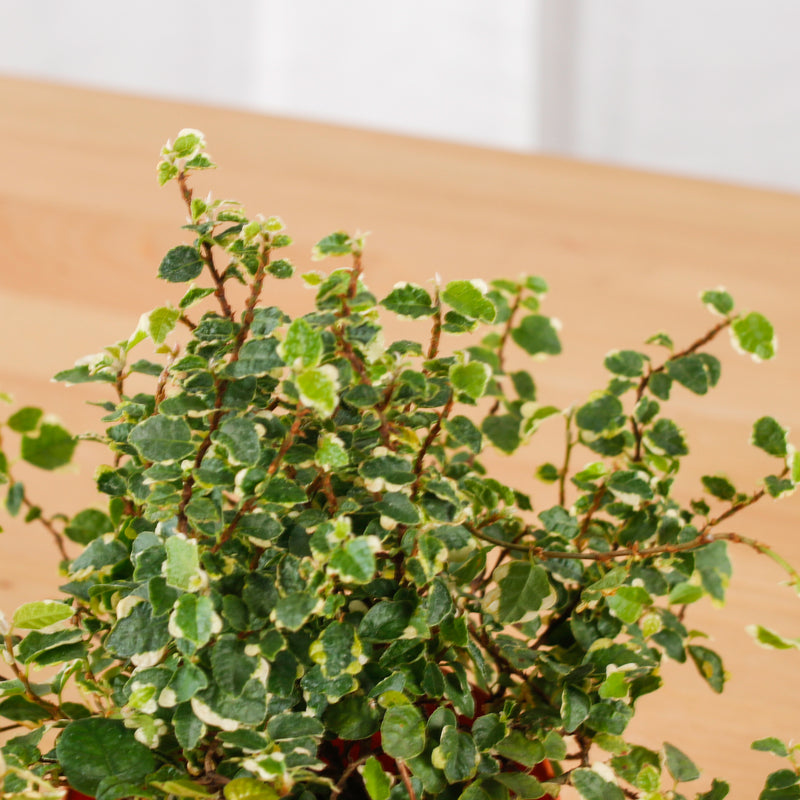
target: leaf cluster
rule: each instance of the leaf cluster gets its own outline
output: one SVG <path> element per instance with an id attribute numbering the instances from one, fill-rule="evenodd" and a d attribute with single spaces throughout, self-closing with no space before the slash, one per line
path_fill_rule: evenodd
<path id="1" fill-rule="evenodd" d="M 20 408 L 2 424 L 19 442 L 19 458 L 0 456 L 8 512 L 45 525 L 63 556 L 63 598 L 25 604 L 3 626 L 3 654 L 12 674 L 0 681 L 0 718 L 29 731 L 2 746 L 2 796 L 59 797 L 64 784 L 101 800 L 174 797 L 255 800 L 368 797 L 374 800 L 498 800 L 556 797 L 562 785 L 573 785 L 583 799 L 683 797 L 676 788 L 700 774 L 689 758 L 669 742 L 656 752 L 624 738 L 639 698 L 660 688 L 663 659 L 693 663 L 715 693 L 727 678 L 721 659 L 684 620 L 686 608 L 705 596 L 722 603 L 731 573 L 727 543 L 743 543 L 773 557 L 798 586 L 798 574 L 767 546 L 721 528 L 723 523 L 762 497 L 791 494 L 800 480 L 800 462 L 784 428 L 769 416 L 755 421 L 751 442 L 774 459 L 775 469 L 755 490 L 741 491 L 722 473 L 702 477 L 704 496 L 683 504 L 673 494 L 674 479 L 689 449 L 686 433 L 664 410 L 673 391 L 706 395 L 719 381 L 721 364 L 705 346 L 727 328 L 736 348 L 761 360 L 775 353 L 773 326 L 760 314 L 735 311 L 731 295 L 715 289 L 701 298 L 722 320 L 683 350 L 660 332 L 644 348 L 607 355 L 608 384 L 569 410 L 539 403 L 533 374 L 505 367 L 510 347 L 534 359 L 560 353 L 559 324 L 540 309 L 548 285 L 541 278 L 398 285 L 379 300 L 363 281 L 364 238 L 337 231 L 315 245 L 313 259 L 344 258 L 348 265 L 300 276 L 314 293 L 313 309 L 296 318 L 261 298 L 281 295 L 266 283 L 291 278 L 295 267 L 280 252 L 291 243 L 280 218 L 249 218 L 237 203 L 194 197 L 190 173 L 213 166 L 198 131 L 184 131 L 163 150 L 158 180 L 177 183 L 188 212 L 191 243 L 173 247 L 160 264 L 159 276 L 184 290 L 177 303 L 144 314 L 134 334 L 55 376 L 64 383 L 107 382 L 115 395 L 101 406 L 107 462 L 95 475 L 99 506 L 47 518 L 12 473 L 20 462 L 51 471 L 70 463 L 77 439 L 35 407 Z M 537 468 L 537 479 L 556 486 L 557 502 L 539 504 L 525 475 L 515 487 L 493 478 L 481 461 L 489 447 L 510 455 L 527 446 L 542 424 L 564 426 L 565 453 Z M 424 338 L 384 341 L 385 315 L 411 319 Z M 785 649 L 795 642 L 759 627 L 758 641 Z M 785 797 L 791 782 L 772 776 L 764 797 Z M 229 282 L 247 287 L 242 309 L 231 307 Z M 135 347 L 150 339 L 158 361 L 133 357 Z M 717 780 L 699 799 L 723 798 L 728 786 Z M 133 373 L 151 381 L 148 391 L 128 391 Z M 592 459 L 578 470 L 571 463 L 578 449 Z M 55 731 L 55 749 L 44 751 L 45 732 Z M 48 678 L 34 684 L 32 672 L 49 666 Z M 593 768 L 600 747 L 609 757 Z"/>

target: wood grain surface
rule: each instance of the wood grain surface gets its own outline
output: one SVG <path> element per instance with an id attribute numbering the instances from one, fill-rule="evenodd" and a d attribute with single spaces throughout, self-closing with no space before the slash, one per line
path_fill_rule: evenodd
<path id="1" fill-rule="evenodd" d="M 724 284 L 743 308 L 760 310 L 776 323 L 780 346 L 777 360 L 760 366 L 733 353 L 726 339 L 713 349 L 724 361 L 719 389 L 703 399 L 677 388 L 669 413 L 687 429 L 693 457 L 678 478 L 683 497 L 698 496 L 698 475 L 722 470 L 743 487 L 750 487 L 772 467 L 747 444 L 753 421 L 766 412 L 800 432 L 798 291 L 800 287 L 800 197 L 541 157 L 511 154 L 201 107 L 0 79 L 0 386 L 22 404 L 43 404 L 76 431 L 98 429 L 96 409 L 86 401 L 102 399 L 103 388 L 51 384 L 50 375 L 132 332 L 141 312 L 180 298 L 180 289 L 156 280 L 157 265 L 168 248 L 186 240 L 183 209 L 174 187 L 159 188 L 154 175 L 160 146 L 185 126 L 203 129 L 220 170 L 197 182 L 199 190 L 242 200 L 250 211 L 281 215 L 295 241 L 290 255 L 300 268 L 309 267 L 310 245 L 334 229 L 370 231 L 366 260 L 366 280 L 379 296 L 397 281 L 512 276 L 524 271 L 545 277 L 552 287 L 544 311 L 561 319 L 564 356 L 536 366 L 541 401 L 572 404 L 604 384 L 603 356 L 612 348 L 637 347 L 651 334 L 665 328 L 680 345 L 689 343 L 714 323 L 697 299 L 698 291 Z M 722 696 L 715 696 L 689 665 L 665 664 L 666 690 L 643 700 L 630 736 L 656 748 L 666 739 L 684 748 L 705 770 L 698 789 L 718 775 L 732 779 L 734 800 L 754 798 L 765 773 L 780 766 L 774 757 L 749 751 L 750 741 L 762 736 L 800 737 L 800 653 L 762 651 L 744 633 L 746 624 L 763 621 L 792 636 L 800 636 L 800 603 L 771 561 L 739 550 L 728 606 L 695 608 L 689 624 L 711 632 L 732 676 Z M 56 555 L 45 531 L 4 519 L 0 546 L 0 607 L 9 615 L 19 603 L 57 592 Z M 102 454 L 89 443 L 80 447 L 80 472 L 53 476 L 20 472 L 33 498 L 49 511 L 72 512 L 95 501 L 90 475 Z M 767 499 L 735 519 L 735 530 L 768 541 L 800 565 L 800 498 L 776 503 Z M 494 458 L 493 467 L 506 479 L 539 494 L 531 475 L 536 465 L 559 457 L 562 431 L 544 430 L 520 459 Z M 311 299 L 297 284 L 275 283 L 269 288 L 290 311 L 303 312 Z M 552 500 L 536 493 L 540 510 Z"/>

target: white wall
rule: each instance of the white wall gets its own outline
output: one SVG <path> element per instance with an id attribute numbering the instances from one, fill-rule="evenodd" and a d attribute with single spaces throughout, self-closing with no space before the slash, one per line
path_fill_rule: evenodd
<path id="1" fill-rule="evenodd" d="M 101 0 L 1 0 L 0 72 L 167 97 L 179 98 L 404 133 L 514 149 L 530 148 L 538 129 L 535 62 L 532 45 L 537 39 L 535 3 L 521 0 L 407 0 L 390 4 L 368 0 L 230 0 L 226 3 L 210 0 L 138 0 L 134 4 Z"/>
<path id="2" fill-rule="evenodd" d="M 0 0 L 0 72 L 208 103 L 510 149 L 548 151 L 645 168 L 800 191 L 800 45 L 800 2 L 796 0 L 433 0 L 338 0 L 192 0 L 142 0 L 127 4 L 95 0 Z"/>
<path id="3" fill-rule="evenodd" d="M 800 191 L 800 42 L 800 1 L 784 0 L 579 0 L 574 45 L 574 91 L 569 101 L 573 126 L 563 150 L 586 157 L 633 165 Z"/>

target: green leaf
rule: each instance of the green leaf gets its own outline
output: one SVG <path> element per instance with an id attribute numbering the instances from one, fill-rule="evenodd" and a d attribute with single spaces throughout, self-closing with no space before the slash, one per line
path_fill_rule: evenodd
<path id="1" fill-rule="evenodd" d="M 38 658 L 48 651 L 66 645 L 73 645 L 81 642 L 82 636 L 81 631 L 76 628 L 70 627 L 65 629 L 52 632 L 46 632 L 36 631 L 28 633 L 20 642 L 17 649 L 18 659 L 25 663 L 34 662 L 38 663 Z"/>
<path id="2" fill-rule="evenodd" d="M 383 769 L 378 759 L 374 756 L 370 756 L 361 769 L 363 781 L 371 800 L 388 800 L 392 784 L 392 780 Z"/>
<path id="3" fill-rule="evenodd" d="M 323 350 L 323 341 L 320 332 L 314 328 L 303 318 L 293 320 L 287 331 L 284 340 L 278 348 L 278 352 L 284 362 L 291 365 L 299 364 L 304 367 L 312 367 L 317 365 L 321 358 Z"/>
<path id="4" fill-rule="evenodd" d="M 520 426 L 520 420 L 511 414 L 487 416 L 480 427 L 483 433 L 495 447 L 508 454 L 512 453 L 521 445 Z"/>
<path id="5" fill-rule="evenodd" d="M 698 354 L 691 354 L 666 361 L 666 370 L 669 377 L 681 384 L 694 393 L 700 395 L 706 394 L 709 388 L 710 383 L 705 361 Z"/>
<path id="6" fill-rule="evenodd" d="M 56 423 L 43 422 L 39 428 L 37 438 L 25 434 L 22 439 L 21 455 L 24 460 L 33 465 L 46 470 L 53 470 L 69 464 L 78 441 L 69 432 Z"/>
<path id="7" fill-rule="evenodd" d="M 750 442 L 770 455 L 784 458 L 787 454 L 787 439 L 788 431 L 781 426 L 773 417 L 765 416 L 755 421 Z"/>
<path id="8" fill-rule="evenodd" d="M 401 523 L 409 525 L 415 524 L 420 521 L 419 514 L 416 507 L 406 495 L 399 492 L 386 492 L 381 501 L 375 504 L 376 509 L 382 514 Z"/>
<path id="9" fill-rule="evenodd" d="M 296 631 L 300 629 L 311 615 L 317 605 L 317 598 L 304 592 L 293 592 L 277 601 L 273 614 L 276 626 L 292 631 Z"/>
<path id="10" fill-rule="evenodd" d="M 701 294 L 701 301 L 713 311 L 722 316 L 728 316 L 734 307 L 734 302 L 732 297 L 728 292 L 721 288 L 706 291 Z"/>
<path id="11" fill-rule="evenodd" d="M 665 455 L 669 457 L 675 457 L 687 455 L 689 451 L 683 431 L 671 420 L 661 417 L 645 434 L 645 441 L 649 450 L 658 455 Z"/>
<path id="12" fill-rule="evenodd" d="M 571 782 L 584 800 L 625 800 L 625 796 L 620 788 L 614 784 L 607 781 L 594 770 L 583 768 L 577 768 L 571 774 Z"/>
<path id="13" fill-rule="evenodd" d="M 766 737 L 755 741 L 751 745 L 751 749 L 758 751 L 774 753 L 774 755 L 784 758 L 789 755 L 789 750 L 785 743 L 775 737 Z"/>
<path id="14" fill-rule="evenodd" d="M 797 486 L 795 482 L 787 478 L 783 478 L 773 475 L 765 476 L 764 483 L 767 491 L 772 498 L 778 498 L 790 495 L 796 490 Z"/>
<path id="15" fill-rule="evenodd" d="M 572 733 L 588 718 L 591 707 L 591 701 L 588 695 L 576 687 L 568 684 L 563 689 L 560 713 L 567 733 Z"/>
<path id="16" fill-rule="evenodd" d="M 726 676 L 720 656 L 715 652 L 709 649 L 699 645 L 689 645 L 688 650 L 699 672 L 707 682 L 714 692 L 720 693 L 722 692 Z"/>
<path id="17" fill-rule="evenodd" d="M 372 545 L 365 536 L 351 540 L 335 550 L 328 564 L 328 568 L 331 573 L 338 575 L 340 580 L 344 583 L 366 584 L 374 577 L 377 567 Z"/>
<path id="18" fill-rule="evenodd" d="M 195 748 L 206 731 L 206 726 L 194 713 L 189 702 L 185 702 L 176 708 L 173 718 L 173 722 L 176 738 L 181 747 L 187 750 L 192 750 Z"/>
<path id="19" fill-rule="evenodd" d="M 619 670 L 610 673 L 599 687 L 598 692 L 599 696 L 604 699 L 615 698 L 623 698 L 627 696 L 629 688 L 628 679 L 623 671 Z"/>
<path id="20" fill-rule="evenodd" d="M 600 393 L 578 409 L 575 416 L 575 421 L 579 428 L 594 433 L 612 432 L 618 429 L 624 422 L 622 402 L 611 393 Z"/>
<path id="21" fill-rule="evenodd" d="M 789 649 L 800 649 L 800 638 L 787 638 L 768 628 L 758 624 L 747 627 L 747 632 L 754 637 L 759 644 L 768 649 L 782 650 Z"/>
<path id="22" fill-rule="evenodd" d="M 179 302 L 179 308 L 184 310 L 199 302 L 206 297 L 214 293 L 214 289 L 202 287 L 191 287 L 184 295 Z"/>
<path id="23" fill-rule="evenodd" d="M 279 800 L 280 795 L 272 785 L 256 778 L 246 777 L 238 777 L 225 784 L 223 791 L 225 800 Z"/>
<path id="24" fill-rule="evenodd" d="M 140 328 L 145 331 L 156 344 L 160 344 L 164 342 L 166 338 L 174 329 L 179 319 L 181 314 L 180 310 L 170 307 L 160 307 L 144 315 L 140 322 Z"/>
<path id="25" fill-rule="evenodd" d="M 407 627 L 411 614 L 411 608 L 405 604 L 397 601 L 381 600 L 369 609 L 360 622 L 358 632 L 360 638 L 366 641 L 392 641 L 400 637 Z"/>
<path id="26" fill-rule="evenodd" d="M 334 679 L 343 673 L 356 674 L 361 671 L 362 666 L 360 660 L 362 653 L 362 646 L 352 625 L 334 621 L 328 625 L 316 641 L 312 643 L 309 649 L 309 655 L 314 662 L 320 665 L 324 676 L 330 679 Z"/>
<path id="27" fill-rule="evenodd" d="M 720 474 L 715 476 L 702 476 L 701 480 L 706 491 L 713 496 L 725 501 L 729 501 L 733 500 L 736 494 L 736 489 L 730 481 L 725 477 Z"/>
<path id="28" fill-rule="evenodd" d="M 385 753 L 393 758 L 407 759 L 419 755 L 425 748 L 425 722 L 419 710 L 411 704 L 393 705 L 387 709 L 381 725 L 382 746 Z"/>
<path id="29" fill-rule="evenodd" d="M 188 282 L 198 277 L 202 271 L 204 263 L 199 251 L 193 247 L 185 245 L 180 245 L 170 250 L 160 264 L 158 272 L 159 277 L 169 282 Z"/>
<path id="30" fill-rule="evenodd" d="M 166 557 L 165 577 L 168 585 L 188 592 L 199 576 L 200 565 L 197 544 L 179 535 L 168 538 L 165 543 Z"/>
<path id="31" fill-rule="evenodd" d="M 352 252 L 352 241 L 348 233 L 342 231 L 337 231 L 321 239 L 312 249 L 312 260 L 320 260 L 328 256 L 340 256 L 348 254 Z"/>
<path id="32" fill-rule="evenodd" d="M 622 586 L 614 594 L 609 596 L 606 601 L 609 608 L 616 617 L 626 624 L 633 624 L 637 622 L 644 611 L 644 607 L 652 601 L 649 595 L 642 587 Z"/>
<path id="33" fill-rule="evenodd" d="M 503 772 L 494 776 L 494 780 L 499 782 L 509 789 L 514 795 L 522 800 L 533 800 L 544 796 L 546 791 L 543 785 L 532 775 L 520 772 Z"/>
<path id="34" fill-rule="evenodd" d="M 690 604 L 702 598 L 704 594 L 702 587 L 686 582 L 682 582 L 677 584 L 671 589 L 668 600 L 669 604 L 677 604 L 681 605 Z"/>
<path id="35" fill-rule="evenodd" d="M 44 600 L 24 604 L 17 609 L 13 616 L 13 625 L 17 628 L 32 630 L 40 630 L 70 618 L 75 612 L 72 606 L 52 600 Z"/>
<path id="36" fill-rule="evenodd" d="M 170 796 L 194 798 L 211 798 L 216 796 L 215 792 L 213 793 L 191 780 L 186 778 L 182 779 L 175 779 L 163 781 L 153 781 L 149 784 Z M 102 800 L 98 795 L 97 800 Z M 126 795 L 120 795 L 121 798 Z"/>
<path id="37" fill-rule="evenodd" d="M 490 378 L 491 371 L 488 364 L 476 361 L 465 364 L 456 364 L 450 367 L 449 374 L 450 383 L 456 391 L 465 393 L 474 400 L 479 399 L 483 394 Z"/>
<path id="38" fill-rule="evenodd" d="M 269 264 L 267 268 L 268 272 L 274 277 L 281 280 L 287 279 L 293 276 L 294 272 L 294 266 L 288 259 L 276 259 Z"/>
<path id="39" fill-rule="evenodd" d="M 606 356 L 604 363 L 605 367 L 612 373 L 625 377 L 638 377 L 643 374 L 645 358 L 641 353 L 630 350 L 625 350 L 621 351 L 615 351 Z"/>
<path id="40" fill-rule="evenodd" d="M 495 616 L 500 623 L 507 624 L 532 619 L 543 605 L 553 594 L 547 571 L 542 567 L 527 561 L 513 561 L 502 565 L 495 570 L 493 578 L 496 583 L 485 594 L 484 609 Z"/>
<path id="41" fill-rule="evenodd" d="M 43 415 L 42 409 L 34 407 L 23 407 L 8 418 L 7 423 L 10 428 L 15 431 L 21 433 L 29 433 L 35 431 Z"/>
<path id="42" fill-rule="evenodd" d="M 177 704 L 181 704 L 189 700 L 197 693 L 207 688 L 209 678 L 203 670 L 190 661 L 186 661 L 174 674 L 170 680 L 169 687 L 175 694 L 175 700 Z M 227 680 L 232 684 L 235 682 L 232 676 L 227 676 Z M 241 693 L 243 687 L 238 685 L 236 694 Z M 215 654 L 212 650 L 212 669 L 214 665 Z M 217 678 L 222 685 L 225 679 Z"/>
<path id="43" fill-rule="evenodd" d="M 446 420 L 445 424 L 448 434 L 462 444 L 467 446 L 473 453 L 480 453 L 482 446 L 482 436 L 481 431 L 477 428 L 473 422 L 463 415 L 458 415 L 450 419 Z"/>
<path id="44" fill-rule="evenodd" d="M 336 471 L 348 465 L 350 460 L 350 456 L 342 440 L 335 435 L 330 433 L 323 433 L 319 439 L 315 456 L 316 463 L 330 471 Z"/>
<path id="45" fill-rule="evenodd" d="M 490 323 L 494 321 L 496 314 L 495 306 L 486 295 L 484 289 L 479 283 L 466 280 L 456 280 L 447 284 L 441 295 L 442 300 L 447 303 L 457 312 L 469 318 Z"/>
<path id="46" fill-rule="evenodd" d="M 456 783 L 471 779 L 476 773 L 479 759 L 479 755 L 472 736 L 450 725 L 446 725 L 442 732 L 439 746 L 433 750 L 432 761 L 434 766 L 442 769 L 449 783 Z"/>
<path id="47" fill-rule="evenodd" d="M 521 400 L 534 402 L 536 399 L 536 389 L 534 381 L 532 377 L 528 372 L 522 371 L 517 371 L 510 374 L 514 388 Z"/>
<path id="48" fill-rule="evenodd" d="M 709 791 L 697 796 L 696 800 L 724 800 L 728 795 L 730 788 L 729 784 L 716 778 L 712 780 L 712 785 Z"/>
<path id="49" fill-rule="evenodd" d="M 505 737 L 507 732 L 506 726 L 495 712 L 478 717 L 472 724 L 472 732 L 476 745 L 482 750 L 488 750 L 493 747 Z"/>
<path id="50" fill-rule="evenodd" d="M 166 617 L 154 618 L 149 603 L 141 602 L 136 605 L 128 615 L 118 619 L 105 641 L 106 647 L 111 654 L 124 658 L 130 658 L 141 654 L 158 652 L 169 642 L 169 636 Z"/>
<path id="51" fill-rule="evenodd" d="M 11 516 L 16 516 L 21 509 L 25 494 L 24 484 L 20 482 L 14 482 L 9 486 L 5 501 L 5 505 L 8 512 Z"/>
<path id="52" fill-rule="evenodd" d="M 771 773 L 767 776 L 764 789 L 760 794 L 758 800 L 798 800 L 800 797 L 800 777 L 796 771 L 792 769 L 785 768 Z"/>
<path id="53" fill-rule="evenodd" d="M 306 369 L 297 375 L 295 379 L 300 395 L 301 402 L 314 409 L 323 416 L 328 417 L 334 412 L 338 403 L 338 391 L 339 387 L 337 370 L 331 365 L 324 365 L 319 367 Z"/>
<path id="54" fill-rule="evenodd" d="M 214 441 L 222 445 L 227 451 L 231 462 L 238 465 L 254 466 L 258 463 L 261 453 L 260 438 L 255 424 L 252 420 L 240 417 L 226 418 L 212 436 Z"/>
<path id="55" fill-rule="evenodd" d="M 687 782 L 695 780 L 700 777 L 700 772 L 696 765 L 680 750 L 666 741 L 663 746 L 663 750 L 666 767 L 672 777 L 678 782 Z"/>
<path id="56" fill-rule="evenodd" d="M 64 530 L 65 535 L 71 540 L 85 545 L 98 538 L 105 533 L 113 531 L 114 527 L 110 518 L 104 513 L 96 509 L 85 509 L 74 516 Z"/>
<path id="57" fill-rule="evenodd" d="M 731 333 L 734 346 L 738 349 L 752 355 L 755 361 L 770 360 L 775 354 L 776 341 L 772 325 L 764 316 L 756 312 L 752 312 L 743 317 L 740 317 L 734 321 L 731 327 Z"/>
<path id="58" fill-rule="evenodd" d="M 212 634 L 216 632 L 219 624 L 219 619 L 215 614 L 212 600 L 206 596 L 187 593 L 181 595 L 175 607 L 170 615 L 169 624 L 169 633 L 179 640 L 184 639 L 191 643 L 192 647 L 182 648 L 189 656 L 196 649 L 201 647 L 210 641 Z"/>
<path id="59" fill-rule="evenodd" d="M 537 314 L 532 314 L 523 318 L 518 326 L 511 330 L 512 339 L 523 349 L 531 355 L 545 354 L 558 355 L 561 351 L 561 346 L 556 327 L 550 318 Z"/>
<path id="60" fill-rule="evenodd" d="M 191 440 L 192 432 L 186 421 L 181 418 L 171 418 L 161 415 L 156 415 L 146 419 L 135 427 L 129 435 L 129 440 L 145 460 L 157 462 L 167 462 L 180 460 L 194 452 L 195 447 Z"/>
<path id="61" fill-rule="evenodd" d="M 271 718 L 267 726 L 267 732 L 272 741 L 284 741 L 306 736 L 321 736 L 324 732 L 324 727 L 320 720 L 312 716 L 290 712 L 284 712 Z"/>
<path id="62" fill-rule="evenodd" d="M 102 718 L 90 718 L 72 722 L 63 730 L 56 743 L 56 756 L 71 787 L 86 795 L 95 796 L 102 780 L 112 778 L 138 785 L 143 783 L 147 775 L 155 770 L 155 760 L 149 749 L 135 739 L 133 730 L 127 729 L 122 721 Z"/>
<path id="63" fill-rule="evenodd" d="M 263 489 L 262 498 L 267 502 L 285 505 L 293 505 L 304 502 L 308 499 L 304 490 L 296 483 L 279 475 L 272 477 Z"/>
<path id="64" fill-rule="evenodd" d="M 0 719 L 6 719 L 15 722 L 24 722 L 39 723 L 45 720 L 51 719 L 51 713 L 40 705 L 29 700 L 25 697 L 21 695 L 14 695 L 0 702 Z"/>
<path id="65" fill-rule="evenodd" d="M 157 173 L 159 185 L 163 186 L 173 178 L 177 176 L 179 172 L 178 168 L 173 164 L 166 161 L 162 161 L 158 164 Z"/>
<path id="66" fill-rule="evenodd" d="M 246 685 L 240 695 L 231 695 L 212 683 L 208 688 L 192 698 L 191 703 L 192 710 L 198 718 L 210 725 L 218 726 L 224 730 L 238 730 L 242 724 L 249 726 L 261 725 L 266 715 L 267 707 L 267 699 L 265 687 L 258 679 L 251 679 Z"/>
<path id="67" fill-rule="evenodd" d="M 635 470 L 619 470 L 610 476 L 606 484 L 608 490 L 612 492 L 617 499 L 630 505 L 636 505 L 639 500 L 649 500 L 653 498 L 653 491 L 648 482 L 646 473 Z"/>
<path id="68" fill-rule="evenodd" d="M 365 697 L 359 693 L 353 693 L 343 697 L 340 701 L 328 706 L 324 714 L 324 723 L 326 728 L 335 732 L 340 739 L 355 740 L 370 738 L 378 731 L 380 724 L 380 711 L 371 704 L 365 701 Z"/>
<path id="69" fill-rule="evenodd" d="M 519 730 L 511 730 L 505 738 L 495 745 L 494 749 L 497 753 L 523 767 L 531 768 L 544 759 L 544 749 L 541 742 L 529 739 Z"/>
<path id="70" fill-rule="evenodd" d="M 177 157 L 184 158 L 191 156 L 195 151 L 204 147 L 204 141 L 203 134 L 199 131 L 191 129 L 182 129 L 172 145 L 170 152 Z"/>
<path id="71" fill-rule="evenodd" d="M 665 401 L 669 399 L 672 383 L 672 379 L 664 372 L 656 372 L 651 375 L 648 384 L 649 390 L 658 398 Z"/>
<path id="72" fill-rule="evenodd" d="M 415 319 L 420 317 L 432 315 L 435 311 L 431 297 L 425 289 L 417 285 L 403 282 L 396 285 L 387 297 L 381 301 L 381 305 L 398 315 Z"/>
<path id="73" fill-rule="evenodd" d="M 369 481 L 383 480 L 387 485 L 398 486 L 406 485 L 414 482 L 417 477 L 410 462 L 400 456 L 390 453 L 382 456 L 366 459 L 358 468 L 359 475 Z"/>
<path id="74" fill-rule="evenodd" d="M 279 342 L 273 338 L 253 339 L 246 341 L 239 352 L 239 359 L 227 367 L 226 372 L 233 378 L 240 378 L 250 376 L 258 377 L 267 375 L 271 370 L 285 365 L 277 352 Z"/>

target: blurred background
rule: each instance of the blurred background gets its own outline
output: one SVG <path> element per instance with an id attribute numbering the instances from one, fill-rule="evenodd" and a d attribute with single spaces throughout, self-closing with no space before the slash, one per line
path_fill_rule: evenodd
<path id="1" fill-rule="evenodd" d="M 228 2 L 148 0 L 122 4 L 96 0 L 4 0 L 0 42 L 0 74 L 257 111 L 266 113 L 524 152 L 545 152 L 626 166 L 794 192 L 800 191 L 800 93 L 796 90 L 800 69 L 800 4 L 795 0 L 406 0 L 399 4 L 362 0 L 233 0 Z"/>

